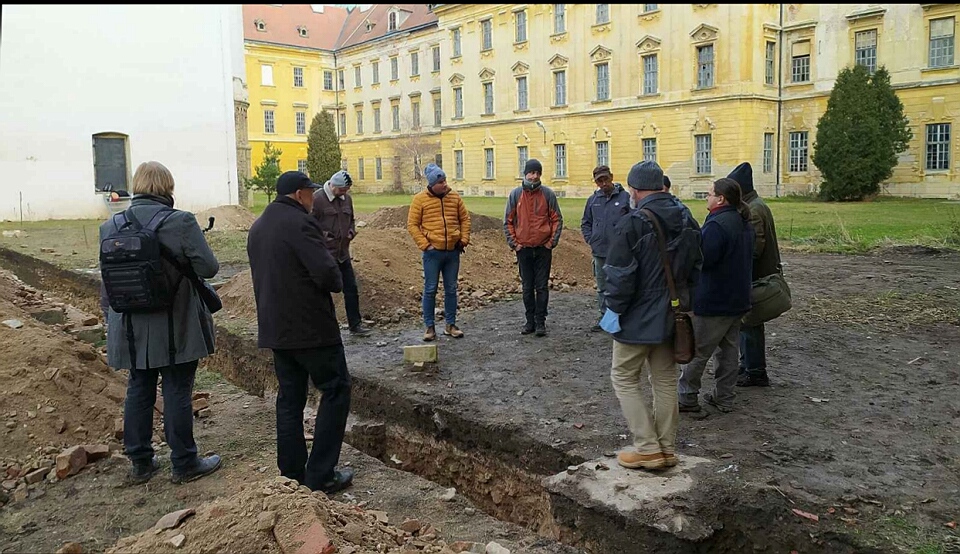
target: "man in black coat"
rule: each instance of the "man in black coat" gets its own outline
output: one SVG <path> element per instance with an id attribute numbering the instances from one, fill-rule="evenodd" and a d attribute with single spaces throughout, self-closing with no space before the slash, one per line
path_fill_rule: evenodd
<path id="1" fill-rule="evenodd" d="M 321 490 L 328 494 L 344 489 L 352 482 L 353 470 L 348 468 L 337 470 L 350 404 L 351 379 L 347 366 L 331 293 L 340 293 L 343 287 L 342 277 L 336 261 L 327 250 L 318 221 L 310 216 L 314 191 L 319 188 L 303 172 L 289 171 L 280 176 L 276 184 L 277 197 L 250 228 L 247 246 L 258 316 L 258 347 L 273 349 L 275 370 L 279 384 L 277 400 L 277 461 L 282 475 L 296 480 L 313 490 Z M 308 460 L 303 425 L 303 413 L 307 397 L 308 379 L 323 393 L 317 415 L 313 446 Z"/>

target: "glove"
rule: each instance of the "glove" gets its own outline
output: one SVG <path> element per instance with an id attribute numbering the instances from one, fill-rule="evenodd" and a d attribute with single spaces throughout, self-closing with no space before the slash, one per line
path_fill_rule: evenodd
<path id="1" fill-rule="evenodd" d="M 602 329 L 610 334 L 614 334 L 621 331 L 619 320 L 619 314 L 613 312 L 608 308 L 606 311 L 599 324 Z"/>

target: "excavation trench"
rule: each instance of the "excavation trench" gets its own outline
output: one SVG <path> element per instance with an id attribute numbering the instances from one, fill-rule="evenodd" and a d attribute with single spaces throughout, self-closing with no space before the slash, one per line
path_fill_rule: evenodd
<path id="1" fill-rule="evenodd" d="M 454 402 L 438 402 L 431 396 L 404 391 L 372 375 L 354 376 L 352 410 L 355 418 L 345 439 L 354 447 L 392 466 L 455 489 L 482 510 L 499 519 L 522 525 L 545 537 L 594 553 L 634 552 L 701 553 L 754 551 L 765 552 L 875 552 L 856 544 L 849 535 L 821 531 L 815 538 L 802 522 L 783 518 L 784 499 L 770 488 L 749 488 L 717 478 L 714 461 L 690 458 L 668 477 L 647 477 L 646 473 L 619 469 L 614 459 L 588 460 L 560 451 L 527 435 L 522 427 L 493 425 L 463 415 Z M 205 362 L 229 381 L 255 395 L 264 396 L 275 384 L 270 354 L 257 348 L 254 334 L 248 327 L 218 325 L 218 352 Z M 54 292 L 70 302 L 89 307 L 96 305 L 100 287 L 95 278 L 61 269 L 41 260 L 0 248 L 0 262 L 31 286 Z"/>

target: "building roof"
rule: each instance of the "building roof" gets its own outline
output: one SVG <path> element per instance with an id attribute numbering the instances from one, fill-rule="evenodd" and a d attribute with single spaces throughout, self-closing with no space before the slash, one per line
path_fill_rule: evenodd
<path id="1" fill-rule="evenodd" d="M 391 33 L 407 31 L 437 22 L 437 16 L 424 4 L 373 5 L 368 9 L 353 8 L 349 9 L 324 4 L 320 12 L 306 4 L 287 4 L 283 5 L 243 5 L 243 27 L 245 40 L 334 51 L 384 37 Z M 391 11 L 399 14 L 399 24 L 393 32 L 388 30 Z M 300 27 L 306 28 L 307 37 L 300 36 Z M 258 30 L 259 21 L 263 24 L 264 30 Z"/>

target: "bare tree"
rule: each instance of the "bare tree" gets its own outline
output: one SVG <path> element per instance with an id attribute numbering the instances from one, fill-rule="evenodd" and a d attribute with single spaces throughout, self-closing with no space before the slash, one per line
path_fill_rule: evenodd
<path id="1" fill-rule="evenodd" d="M 438 162 L 441 149 L 439 130 L 425 131 L 421 125 L 415 125 L 410 115 L 406 114 L 401 121 L 401 136 L 393 140 L 393 191 L 398 193 L 409 192 L 420 192 L 426 185 L 422 169 L 428 164 Z M 404 182 L 410 186 L 404 188 Z"/>

